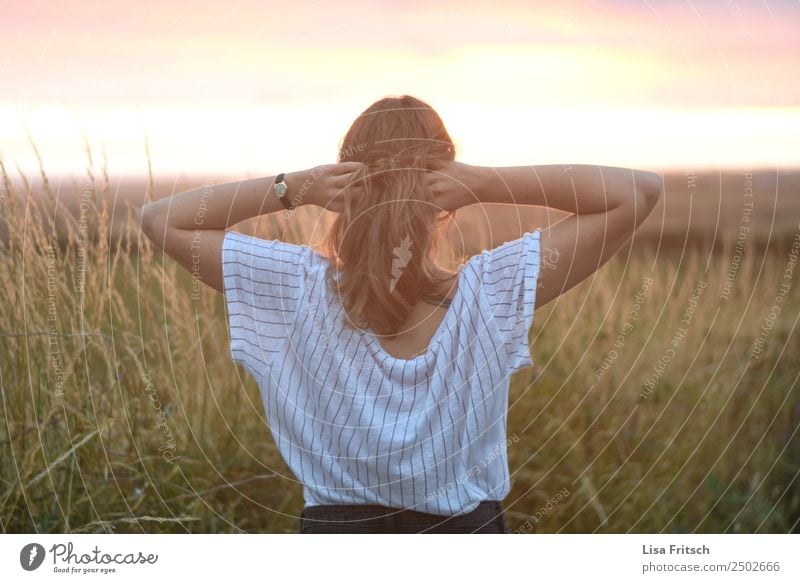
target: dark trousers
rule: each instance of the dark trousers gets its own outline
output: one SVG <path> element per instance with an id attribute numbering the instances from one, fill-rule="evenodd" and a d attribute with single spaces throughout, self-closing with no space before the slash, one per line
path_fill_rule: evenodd
<path id="1" fill-rule="evenodd" d="M 300 519 L 300 533 L 437 533 L 512 533 L 507 524 L 504 510 L 500 501 L 482 501 L 474 511 L 463 515 L 445 516 L 391 508 L 378 505 L 330 505 L 308 506 L 302 511 Z"/>

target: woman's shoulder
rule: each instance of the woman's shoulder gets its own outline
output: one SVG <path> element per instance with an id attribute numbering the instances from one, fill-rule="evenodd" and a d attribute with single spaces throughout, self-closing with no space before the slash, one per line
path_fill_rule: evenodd
<path id="1" fill-rule="evenodd" d="M 309 247 L 308 255 L 309 259 L 308 263 L 307 276 L 314 288 L 318 288 L 323 293 L 329 289 L 329 283 L 336 279 L 338 271 L 336 262 L 317 249 Z"/>

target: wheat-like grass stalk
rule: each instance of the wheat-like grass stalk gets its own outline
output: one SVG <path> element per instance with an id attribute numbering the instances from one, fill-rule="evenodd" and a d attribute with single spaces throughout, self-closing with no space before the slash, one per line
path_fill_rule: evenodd
<path id="1" fill-rule="evenodd" d="M 79 219 L 46 193 L 55 186 L 36 150 L 44 197 L 18 167 L 19 180 L 12 180 L 1 157 L 0 174 L 5 195 L 2 210 L 7 236 L 0 265 L 0 526 L 2 532 L 263 532 L 295 530 L 303 496 L 271 441 L 257 385 L 229 361 L 223 296 L 204 288 L 199 302 L 189 300 L 190 277 L 154 250 L 130 210 L 109 212 L 111 181 L 104 149 L 101 180 L 89 137 L 83 132 L 90 195 L 84 240 Z M 800 310 L 800 286 L 793 285 L 759 359 L 748 359 L 752 343 L 775 300 L 777 278 L 784 272 L 786 257 L 745 254 L 727 303 L 717 300 L 731 262 L 690 253 L 679 263 L 649 255 L 616 258 L 591 278 L 537 312 L 530 340 L 535 366 L 519 373 L 510 386 L 508 432 L 521 438 L 508 449 L 513 488 L 505 503 L 512 520 L 525 520 L 565 486 L 572 493 L 535 525 L 542 532 L 708 531 L 786 532 L 800 516 L 800 495 L 796 491 L 800 453 L 800 390 L 792 377 L 800 367 L 800 344 L 792 319 Z M 681 324 L 688 297 L 699 278 L 709 285 L 691 324 L 650 398 L 638 399 L 643 384 Z M 294 242 L 307 242 L 314 228 L 316 239 L 330 217 L 311 209 L 299 209 L 285 235 Z M 655 281 L 623 346 L 614 347 L 645 276 Z M 276 214 L 257 221 L 260 236 L 278 237 L 285 220 Z M 147 133 L 143 133 L 149 175 L 142 200 L 154 199 L 156 185 Z M 601 378 L 595 374 L 612 347 L 618 354 Z M 478 232 L 486 223 L 457 225 L 465 232 Z M 112 236 L 111 214 L 121 219 Z"/>

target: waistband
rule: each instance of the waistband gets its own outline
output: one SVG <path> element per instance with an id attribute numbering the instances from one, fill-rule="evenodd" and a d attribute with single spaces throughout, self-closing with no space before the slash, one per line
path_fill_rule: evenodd
<path id="1" fill-rule="evenodd" d="M 379 517 L 400 516 L 427 517 L 440 520 L 445 519 L 449 516 L 470 517 L 478 518 L 485 517 L 489 519 L 502 515 L 504 511 L 501 500 L 486 500 L 479 503 L 475 509 L 467 513 L 456 515 L 441 515 L 421 512 L 410 509 L 402 509 L 370 504 L 360 505 L 337 504 L 329 505 L 314 505 L 305 507 L 301 513 L 301 518 L 305 518 L 322 521 L 335 521 L 343 519 L 354 520 Z"/>

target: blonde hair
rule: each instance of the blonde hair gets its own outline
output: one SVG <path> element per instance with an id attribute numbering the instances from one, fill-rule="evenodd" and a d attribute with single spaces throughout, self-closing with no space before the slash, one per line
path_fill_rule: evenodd
<path id="1" fill-rule="evenodd" d="M 339 149 L 338 162 L 359 161 L 365 164 L 351 184 L 361 186 L 359 196 L 345 197 L 345 209 L 338 214 L 323 244 L 324 250 L 331 262 L 327 275 L 328 282 L 342 300 L 351 326 L 361 329 L 367 326 L 378 336 L 395 336 L 418 300 L 441 299 L 443 286 L 449 279 L 437 277 L 438 227 L 442 210 L 434 204 L 422 176 L 431 160 L 455 160 L 455 147 L 440 117 L 430 105 L 414 97 L 404 95 L 399 97 L 386 97 L 372 104 L 351 125 Z"/>

